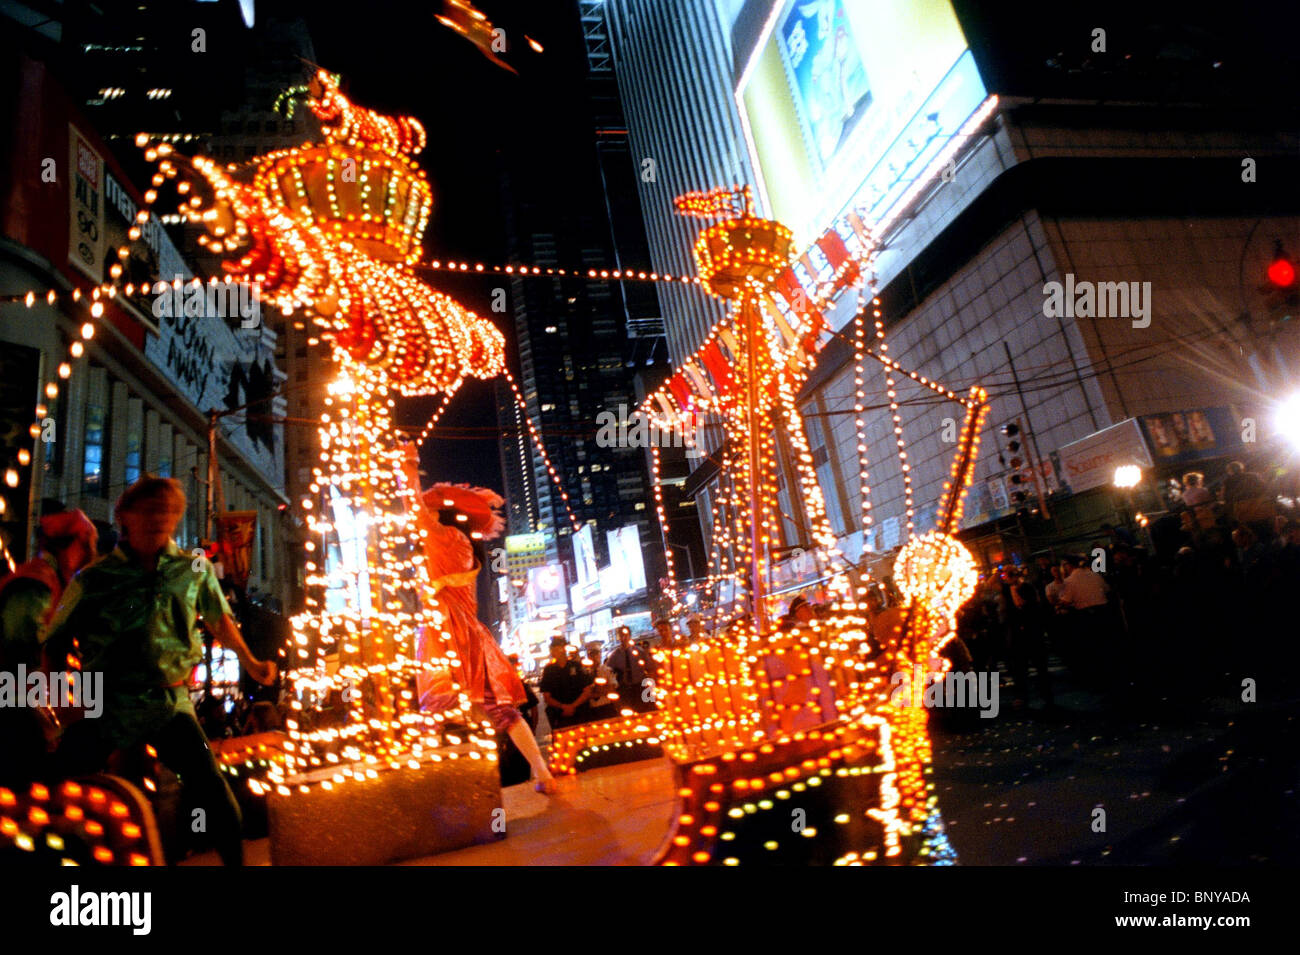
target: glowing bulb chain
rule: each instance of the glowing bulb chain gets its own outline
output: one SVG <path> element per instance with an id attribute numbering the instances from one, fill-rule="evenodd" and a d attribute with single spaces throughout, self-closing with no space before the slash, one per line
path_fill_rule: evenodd
<path id="1" fill-rule="evenodd" d="M 854 348 L 855 428 L 857 439 L 857 453 L 859 469 L 860 503 L 860 525 L 862 541 L 862 551 L 865 555 L 867 547 L 868 532 L 872 522 L 868 448 L 866 434 L 865 409 L 865 365 L 866 347 L 865 318 L 866 304 L 865 291 L 860 288 L 857 308 L 854 318 Z M 858 598 L 865 599 L 869 586 L 868 579 L 864 576 L 859 579 Z"/>
<path id="2" fill-rule="evenodd" d="M 657 517 L 664 545 L 667 577 L 667 591 L 675 611 L 679 603 L 674 559 L 669 541 L 669 528 L 665 511 L 661 481 L 661 459 L 657 442 L 651 442 L 652 466 L 651 480 Z"/>
<path id="3" fill-rule="evenodd" d="M 523 413 L 530 435 L 542 458 L 550 477 L 560 496 L 574 533 L 580 529 L 580 524 L 571 508 L 568 495 L 562 484 L 559 476 L 546 451 L 539 432 L 527 411 L 526 401 L 507 367 L 503 372 L 514 394 L 518 406 Z"/>
<path id="4" fill-rule="evenodd" d="M 430 436 L 444 412 L 446 411 L 459 388 L 459 383 L 445 392 L 441 403 L 433 413 L 415 442 L 417 448 L 422 446 L 425 440 Z"/>
<path id="5" fill-rule="evenodd" d="M 913 488 L 906 446 L 893 371 L 893 365 L 889 363 L 886 367 L 886 385 L 898 455 L 903 481 L 907 536 L 910 541 L 915 535 Z M 883 321 L 881 315 L 880 301 L 877 295 L 876 279 L 873 274 L 871 282 L 872 311 L 879 350 L 882 356 L 887 354 Z"/>

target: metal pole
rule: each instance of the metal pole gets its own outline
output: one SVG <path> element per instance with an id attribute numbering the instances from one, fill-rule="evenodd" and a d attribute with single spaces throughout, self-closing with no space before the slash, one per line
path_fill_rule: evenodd
<path id="1" fill-rule="evenodd" d="M 1038 449 L 1036 437 L 1029 415 L 1022 388 L 1014 364 L 1008 343 L 1004 340 L 1003 345 L 1021 406 L 1026 436 L 1029 440 L 1026 446 L 1026 453 L 1032 452 L 1032 467 L 1036 490 L 1044 517 L 1051 519 L 1051 514 L 1048 506 L 1046 490 L 1041 472 L 1042 457 Z"/>
<path id="2" fill-rule="evenodd" d="M 757 413 L 758 393 L 756 353 L 756 305 L 751 291 L 747 289 L 740 305 L 745 321 L 747 368 L 747 405 L 746 410 L 749 459 L 749 502 L 751 550 L 751 596 L 755 627 L 758 634 L 764 634 L 767 628 L 763 581 L 763 561 L 761 555 L 760 509 L 758 484 L 760 473 L 760 424 Z"/>
<path id="3" fill-rule="evenodd" d="M 216 451 L 216 431 L 219 412 L 214 409 L 208 412 L 208 475 L 206 493 L 206 515 L 204 525 L 204 536 L 209 541 L 215 540 L 213 529 L 216 518 L 215 509 L 215 490 L 218 471 Z"/>

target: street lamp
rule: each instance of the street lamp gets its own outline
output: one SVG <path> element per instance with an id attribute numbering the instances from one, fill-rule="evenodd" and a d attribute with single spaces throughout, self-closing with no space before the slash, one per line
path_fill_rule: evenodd
<path id="1" fill-rule="evenodd" d="M 1131 527 L 1135 522 L 1141 524 L 1141 514 L 1135 516 L 1136 508 L 1134 493 L 1142 478 L 1142 472 L 1139 466 L 1132 464 L 1127 464 L 1116 467 L 1113 478 L 1113 485 L 1123 492 L 1124 505 L 1121 509 L 1122 524 L 1126 527 Z"/>
<path id="2" fill-rule="evenodd" d="M 1300 392 L 1291 396 L 1280 405 L 1276 414 L 1275 422 L 1279 433 L 1288 440 L 1298 449 L 1300 449 Z"/>
<path id="3" fill-rule="evenodd" d="M 1119 489 L 1130 490 L 1138 485 L 1141 479 L 1141 468 L 1136 465 L 1129 464 L 1118 466 L 1115 470 L 1113 480 L 1114 485 Z"/>

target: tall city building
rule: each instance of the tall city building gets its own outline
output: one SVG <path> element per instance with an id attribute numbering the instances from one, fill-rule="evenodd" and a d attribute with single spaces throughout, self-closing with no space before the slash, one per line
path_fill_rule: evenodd
<path id="1" fill-rule="evenodd" d="M 634 157 L 654 159 L 656 181 L 639 184 L 655 269 L 689 271 L 695 226 L 669 214 L 673 194 L 741 181 L 753 187 L 761 213 L 789 224 L 815 270 L 824 265 L 813 244 L 828 229 L 851 235 L 850 212 L 870 229 L 876 244 L 877 289 L 891 358 L 961 393 L 976 383 L 989 388 L 992 407 L 963 527 L 982 560 L 990 561 L 1086 533 L 1117 514 L 1111 483 L 1115 465 L 1133 462 L 1144 468 L 1145 507 L 1160 507 L 1157 486 L 1191 462 L 1212 472 L 1265 446 L 1242 441 L 1243 422 L 1270 420 L 1270 396 L 1295 390 L 1296 333 L 1265 293 L 1264 271 L 1271 259 L 1299 248 L 1293 131 L 1278 133 L 1282 91 L 1293 85 L 1295 66 L 1280 40 L 1267 52 L 1241 23 L 1225 29 L 1188 9 L 1173 25 L 1145 11 L 1116 6 L 1106 29 L 1082 12 L 934 0 L 737 0 L 733 2 L 612 0 L 603 5 Z M 829 339 L 799 400 L 833 529 L 849 556 L 884 554 L 931 524 L 953 452 L 951 423 L 962 409 L 904 380 L 889 390 L 878 368 L 867 368 L 865 440 L 872 520 L 864 526 L 851 342 L 857 295 L 850 290 L 821 305 Z M 693 289 L 666 287 L 660 298 L 675 361 L 692 353 L 716 316 Z M 687 482 L 705 519 L 712 462 L 706 459 Z M 799 543 L 806 517 L 792 510 L 782 529 L 782 545 Z M 896 427 L 908 442 L 907 468 L 896 450 Z M 1252 172 L 1257 164 L 1275 170 L 1268 184 Z M 1258 103 L 1254 113 L 1227 104 Z"/>
<path id="2" fill-rule="evenodd" d="M 185 145 L 218 131 L 222 109 L 236 109 L 242 101 L 245 69 L 255 65 L 248 42 L 253 24 L 252 3 L 233 0 L 74 0 L 59 4 L 43 4 L 39 22 L 28 23 L 29 34 L 52 41 L 49 50 L 53 65 L 108 142 L 129 141 L 139 132 Z M 8 14 L 22 21 L 22 4 L 5 4 Z"/>
<path id="3" fill-rule="evenodd" d="M 579 525 L 591 524 L 595 564 L 606 565 L 618 556 L 609 554 L 606 533 L 634 525 L 652 579 L 664 573 L 647 458 L 642 447 L 603 446 L 597 428 L 605 416 L 626 420 L 635 410 L 647 375 L 659 383 L 667 370 L 668 353 L 654 291 L 646 285 L 554 277 L 514 277 L 506 289 L 518 378 L 528 416 L 539 428 L 558 482 L 568 494 L 568 508 Z M 585 58 L 587 69 L 570 77 L 562 95 L 576 107 L 555 136 L 568 136 L 579 145 L 564 157 L 563 166 L 554 160 L 543 163 L 518 150 L 502 158 L 502 204 L 509 243 L 508 260 L 544 267 L 594 269 L 644 268 L 649 256 L 634 184 L 637 166 L 629 144 L 600 21 L 585 3 L 571 7 L 572 32 L 547 44 L 551 55 Z M 524 416 L 507 387 L 498 387 L 500 449 L 511 534 L 547 534 L 548 559 L 565 564 L 570 585 L 583 576 L 574 553 L 570 518 L 547 463 L 529 438 Z M 578 621 L 608 609 L 595 597 L 590 605 L 573 610 Z"/>
<path id="4" fill-rule="evenodd" d="M 752 177 L 736 110 L 730 108 L 731 38 L 719 4 L 689 0 L 622 0 L 602 4 L 623 113 L 626 118 L 653 269 L 661 273 L 692 275 L 696 271 L 691 253 L 697 231 L 694 221 L 674 214 L 672 198 L 685 192 L 750 181 Z M 687 358 L 723 311 L 720 306 L 697 289 L 666 285 L 659 290 L 662 312 L 668 317 L 667 336 L 673 362 Z"/>

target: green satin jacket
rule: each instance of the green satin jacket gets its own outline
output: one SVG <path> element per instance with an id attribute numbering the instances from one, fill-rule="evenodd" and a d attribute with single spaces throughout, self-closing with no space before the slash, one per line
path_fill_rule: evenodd
<path id="1" fill-rule="evenodd" d="M 194 712 L 185 682 L 204 655 L 199 619 L 215 623 L 230 611 L 212 564 L 206 558 L 190 556 L 172 540 L 158 559 L 156 571 L 144 570 L 120 547 L 81 571 L 68 587 L 42 636 L 53 665 L 72 649 L 74 639 L 83 672 L 103 672 L 105 701 L 99 728 L 118 747 L 139 743 L 179 711 Z"/>

